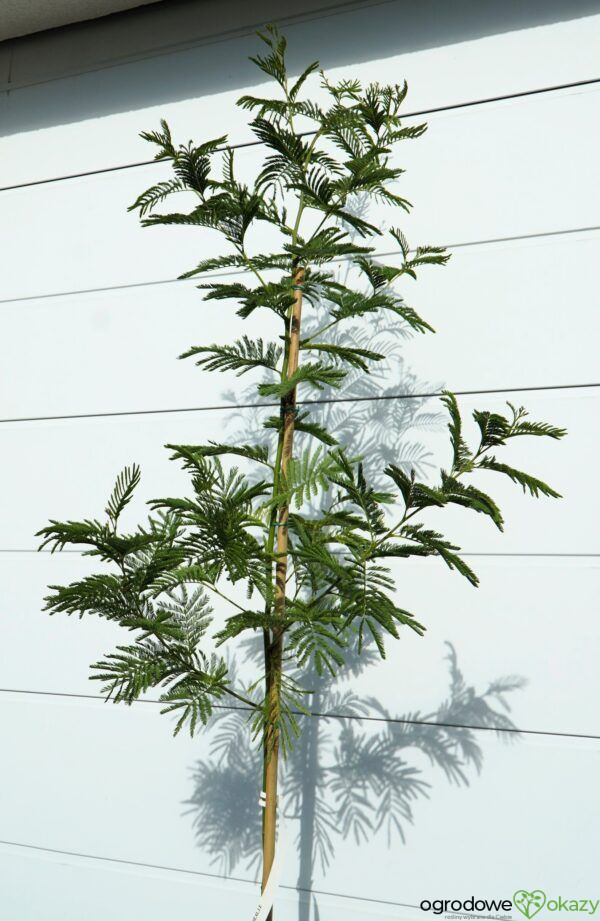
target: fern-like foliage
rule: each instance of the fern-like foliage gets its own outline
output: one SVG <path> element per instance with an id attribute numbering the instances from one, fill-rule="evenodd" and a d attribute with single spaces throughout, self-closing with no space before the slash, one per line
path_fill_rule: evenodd
<path id="1" fill-rule="evenodd" d="M 102 571 L 51 590 L 46 602 L 50 613 L 105 617 L 134 635 L 92 667 L 107 697 L 130 703 L 146 692 L 155 692 L 175 719 L 175 730 L 194 730 L 209 719 L 216 701 L 240 705 L 248 709 L 251 729 L 269 757 L 281 747 L 288 751 L 301 730 L 300 715 L 310 702 L 298 675 L 334 675 L 347 666 L 349 648 L 363 656 L 385 656 L 389 645 L 408 630 L 422 636 L 426 626 L 403 606 L 395 568 L 402 558 L 433 556 L 474 585 L 479 581 L 454 542 L 420 517 L 452 505 L 484 517 L 500 530 L 504 519 L 495 499 L 484 490 L 489 473 L 507 477 L 532 496 L 559 496 L 545 481 L 498 458 L 507 443 L 526 437 L 562 438 L 563 429 L 530 420 L 524 409 L 509 405 L 507 414 L 477 409 L 473 415 L 478 438 L 471 438 L 454 395 L 441 396 L 448 417 L 449 463 L 425 483 L 415 462 L 390 444 L 389 459 L 374 475 L 352 448 L 352 423 L 346 420 L 345 437 L 310 405 L 348 382 L 379 372 L 387 355 L 364 338 L 365 325 L 384 323 L 398 335 L 431 332 L 430 324 L 406 303 L 398 286 L 424 268 L 445 265 L 449 255 L 439 246 L 410 245 L 396 222 L 409 209 L 397 147 L 422 135 L 426 125 L 405 125 L 401 114 L 408 86 L 362 85 L 354 79 L 332 82 L 311 62 L 295 81 L 288 76 L 285 39 L 272 26 L 259 36 L 265 49 L 251 60 L 274 82 L 274 94 L 239 99 L 263 158 L 252 178 L 239 179 L 236 155 L 225 137 L 178 145 L 165 122 L 143 135 L 172 174 L 141 193 L 132 206 L 144 226 L 181 225 L 220 236 L 224 251 L 184 271 L 182 277 L 198 278 L 204 299 L 244 320 L 263 314 L 274 330 L 267 341 L 248 334 L 220 343 L 199 342 L 183 353 L 204 372 L 259 373 L 254 396 L 257 406 L 275 402 L 280 410 L 268 416 L 256 441 L 167 446 L 190 480 L 187 494 L 152 499 L 148 521 L 130 532 L 121 530 L 122 516 L 139 486 L 140 472 L 135 464 L 120 473 L 102 518 L 51 522 L 39 532 L 43 543 L 55 550 L 79 546 L 104 565 Z M 380 771 L 382 746 L 398 747 L 399 740 L 369 739 L 348 730 L 339 743 L 339 762 L 345 770 L 332 778 L 341 825 L 358 839 L 387 822 L 390 811 L 409 821 L 411 799 L 423 793 L 420 777 L 399 760 Z M 262 638 L 265 658 L 253 684 L 241 685 L 220 650 L 256 633 Z M 366 809 L 351 780 L 363 776 L 385 793 L 375 814 Z M 314 80 L 322 85 L 318 103 L 307 94 Z M 385 219 L 368 215 L 373 202 L 386 211 Z M 457 684 L 451 699 L 455 712 L 462 694 Z M 376 251 L 393 250 L 383 261 Z"/>
<path id="2" fill-rule="evenodd" d="M 245 336 L 231 345 L 196 346 L 189 349 L 180 356 L 182 358 L 193 357 L 197 358 L 196 365 L 208 371 L 225 371 L 236 370 L 238 377 L 256 368 L 265 368 L 276 372 L 282 349 L 274 343 L 264 344 L 262 339 L 252 340 Z"/>

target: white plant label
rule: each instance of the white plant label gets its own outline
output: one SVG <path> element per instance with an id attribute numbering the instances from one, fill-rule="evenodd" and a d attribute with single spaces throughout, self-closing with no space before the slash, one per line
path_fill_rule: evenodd
<path id="1" fill-rule="evenodd" d="M 278 817 L 278 831 L 273 862 L 265 888 L 259 900 L 258 906 L 252 916 L 251 921 L 266 921 L 273 906 L 281 875 L 286 844 L 286 827 L 282 809 Z M 259 802 L 263 809 L 265 806 L 265 795 L 261 793 Z"/>

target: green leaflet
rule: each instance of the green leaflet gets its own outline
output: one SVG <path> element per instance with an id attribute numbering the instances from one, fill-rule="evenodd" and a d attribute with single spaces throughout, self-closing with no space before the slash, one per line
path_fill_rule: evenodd
<path id="1" fill-rule="evenodd" d="M 182 358 L 195 357 L 197 366 L 202 367 L 209 371 L 236 371 L 238 377 L 250 371 L 260 367 L 275 371 L 282 353 L 282 349 L 274 343 L 264 343 L 262 339 L 252 340 L 245 336 L 231 345 L 194 346 L 178 357 Z"/>
<path id="2" fill-rule="evenodd" d="M 561 498 L 560 494 L 544 482 L 528 473 L 499 462 L 492 456 L 482 458 L 478 465 L 481 468 L 504 474 L 510 478 L 513 482 L 521 486 L 524 492 L 529 492 L 532 496 L 537 498 L 541 495 L 556 498 Z"/>
<path id="3" fill-rule="evenodd" d="M 329 355 L 336 360 L 362 370 L 368 373 L 369 367 L 367 362 L 372 361 L 376 362 L 384 359 L 385 355 L 367 349 L 346 347 L 330 343 L 319 343 L 307 342 L 301 344 L 301 350 L 314 350 L 322 352 Z"/>
<path id="4" fill-rule="evenodd" d="M 259 384 L 258 389 L 259 395 L 264 397 L 269 396 L 284 398 L 294 390 L 299 384 L 306 383 L 318 390 L 323 390 L 326 386 L 339 387 L 347 373 L 343 370 L 332 366 L 324 365 L 320 363 L 302 364 L 294 374 L 278 383 L 268 384 Z"/>
<path id="5" fill-rule="evenodd" d="M 312 450 L 308 447 L 299 458 L 291 458 L 286 472 L 281 481 L 281 489 L 269 501 L 266 507 L 278 507 L 284 505 L 295 505 L 298 510 L 303 504 L 318 496 L 320 492 L 326 492 L 330 485 L 333 477 L 339 470 L 337 455 L 326 453 L 322 445 Z"/>

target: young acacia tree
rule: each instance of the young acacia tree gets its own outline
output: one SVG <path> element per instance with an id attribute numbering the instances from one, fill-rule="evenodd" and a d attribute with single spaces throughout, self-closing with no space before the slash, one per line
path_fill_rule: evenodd
<path id="1" fill-rule="evenodd" d="M 484 410 L 473 413 L 479 434 L 475 446 L 466 443 L 456 398 L 447 392 L 441 398 L 449 414 L 450 463 L 431 483 L 393 463 L 371 475 L 351 444 L 341 445 L 320 421 L 314 401 L 299 404 L 298 395 L 340 387 L 349 369 L 366 374 L 384 355 L 349 342 L 340 344 L 339 330 L 387 316 L 401 329 L 425 332 L 431 327 L 399 296 L 397 283 L 422 265 L 446 263 L 447 255 L 438 247 L 410 249 L 401 230 L 392 228 L 381 244 L 384 209 L 391 217 L 411 206 L 398 192 L 397 144 L 422 135 L 426 125 L 403 125 L 400 114 L 407 86 L 360 85 L 355 79 L 332 83 L 321 72 L 318 102 L 304 97 L 308 79 L 319 71 L 314 62 L 294 81 L 287 76 L 285 39 L 271 26 L 261 36 L 267 52 L 251 60 L 276 84 L 273 98 L 242 97 L 237 104 L 251 113 L 251 128 L 265 156 L 252 182 L 241 182 L 234 166 L 234 150 L 224 136 L 201 144 L 176 145 L 166 124 L 142 136 L 158 147 L 156 159 L 171 164 L 174 176 L 149 188 L 134 202 L 145 226 L 173 224 L 213 230 L 223 238 L 223 253 L 200 262 L 186 277 L 214 273 L 203 287 L 206 299 L 234 303 L 241 319 L 261 311 L 272 319 L 272 341 L 244 336 L 234 341 L 194 346 L 185 353 L 206 371 L 263 372 L 256 405 L 277 404 L 279 412 L 266 418 L 264 437 L 248 444 L 169 445 L 172 455 L 191 475 L 190 497 L 155 499 L 149 520 L 131 533 L 119 530 L 120 517 L 141 478 L 137 465 L 120 473 L 102 520 L 52 522 L 38 533 L 53 550 L 77 544 L 109 566 L 68 586 L 51 586 L 48 611 L 102 616 L 135 633 L 134 640 L 91 666 L 107 697 L 130 702 L 151 688 L 160 688 L 165 711 L 177 713 L 176 733 L 186 724 L 192 734 L 209 718 L 216 702 L 249 707 L 252 732 L 262 745 L 266 805 L 263 820 L 263 889 L 269 876 L 276 842 L 278 762 L 300 731 L 299 715 L 310 710 L 309 690 L 293 676 L 342 670 L 347 649 L 359 655 L 366 646 L 384 656 L 386 643 L 406 629 L 422 634 L 426 628 L 400 605 L 391 567 L 402 558 L 437 556 L 475 586 L 478 579 L 453 544 L 417 516 L 454 504 L 484 515 L 500 530 L 504 522 L 495 501 L 469 478 L 489 471 L 505 475 L 534 496 L 558 496 L 546 483 L 497 459 L 496 453 L 507 441 L 525 436 L 562 437 L 564 430 L 528 419 L 524 409 L 510 406 L 507 416 Z M 262 636 L 264 664 L 248 687 L 237 682 L 220 648 L 247 634 Z M 192 193 L 190 209 L 162 214 L 161 203 L 176 193 Z M 379 208 L 376 225 L 352 206 L 357 196 Z M 307 310 L 328 315 L 324 323 L 302 326 Z M 375 256 L 392 245 L 398 256 L 385 263 Z M 345 265 L 344 282 L 335 268 Z"/>

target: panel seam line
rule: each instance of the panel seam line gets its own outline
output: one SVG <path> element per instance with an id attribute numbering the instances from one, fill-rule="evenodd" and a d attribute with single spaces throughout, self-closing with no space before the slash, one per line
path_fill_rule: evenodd
<path id="1" fill-rule="evenodd" d="M 244 883 L 259 886 L 258 880 L 252 880 L 244 878 L 196 870 L 149 863 L 122 858 L 110 857 L 37 845 L 21 842 L 0 839 L 0 845 L 33 850 L 81 859 L 93 860 L 150 869 L 204 877 L 219 880 L 225 883 L 230 881 Z M 358 896 L 288 885 L 280 885 L 282 889 L 300 892 L 327 896 L 371 903 L 414 908 L 418 907 L 410 904 Z"/>
<path id="2" fill-rule="evenodd" d="M 232 412 L 244 409 L 267 409 L 280 406 L 274 402 L 258 403 L 220 404 L 190 407 L 177 407 L 141 410 L 120 410 L 100 412 L 0 418 L 0 424 L 16 424 L 34 422 L 59 421 L 157 415 L 198 412 L 228 411 Z M 327 405 L 370 402 L 419 399 L 423 400 L 440 398 L 448 391 L 439 389 L 438 391 L 400 394 L 384 394 L 362 397 L 352 396 L 298 401 L 299 406 Z M 453 390 L 454 396 L 474 396 L 509 393 L 561 391 L 596 389 L 600 387 L 600 382 L 547 385 L 519 386 L 479 389 Z"/>
<path id="3" fill-rule="evenodd" d="M 10 304 L 54 298 L 59 298 L 135 289 L 133 288 L 154 287 L 171 284 L 182 284 L 197 285 L 198 277 L 190 278 L 175 277 L 102 286 L 91 288 L 26 295 L 8 298 L 0 298 L 0 304 Z M 536 232 L 446 244 L 442 248 L 451 251 L 463 248 L 486 246 L 530 240 L 537 240 L 583 233 L 596 232 L 600 230 L 600 225 L 589 225 L 580 227 Z M 245 269 L 217 272 L 207 272 L 202 276 L 207 279 L 222 278 L 249 274 Z M 371 258 L 376 259 L 392 257 L 402 254 L 400 250 L 396 250 L 374 252 Z M 347 260 L 341 258 L 331 260 L 332 264 L 342 264 Z"/>
<path id="4" fill-rule="evenodd" d="M 430 728 L 453 729 L 521 735 L 543 736 L 600 741 L 600 735 L 550 730 L 537 730 L 514 727 L 488 726 L 483 725 L 454 723 L 421 719 L 423 720 L 395 717 L 376 716 L 331 712 L 311 711 L 307 712 L 292 710 L 296 716 L 308 716 L 319 719 L 329 719 L 362 722 L 371 722 L 401 725 L 425 726 Z M 112 701 L 99 695 L 9 688 L 0 688 L 0 694 L 8 694 L 82 700 L 88 700 L 114 704 L 119 702 Z M 234 705 L 214 704 L 212 709 L 230 712 L 252 712 L 250 707 Z M 163 701 L 145 698 L 133 701 L 134 704 L 153 705 L 163 705 Z"/>
<path id="5" fill-rule="evenodd" d="M 502 102 L 599 84 L 599 77 L 515 92 L 511 93 L 427 108 L 405 113 L 402 117 L 408 119 L 427 116 L 479 106 Z M 12 191 L 29 187 L 55 183 L 131 169 L 160 164 L 161 160 L 151 159 L 100 168 L 13 184 L 0 187 L 0 192 Z M 257 146 L 263 146 L 264 142 L 256 140 L 224 145 L 216 150 L 223 150 L 230 149 L 235 150 Z M 317 132 L 311 130 L 303 132 L 298 132 L 298 136 L 305 137 L 312 136 Z"/>

